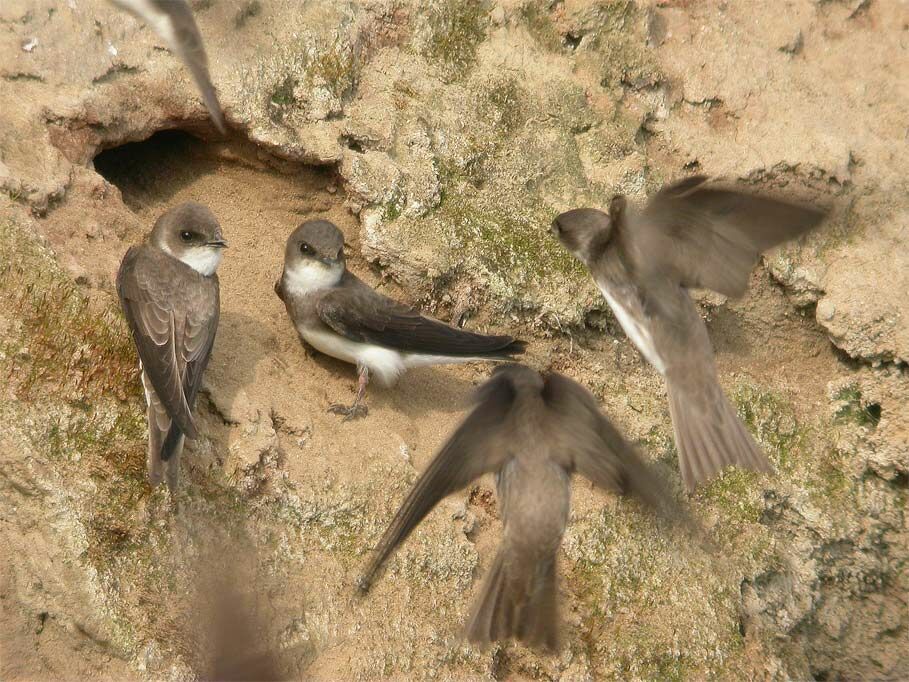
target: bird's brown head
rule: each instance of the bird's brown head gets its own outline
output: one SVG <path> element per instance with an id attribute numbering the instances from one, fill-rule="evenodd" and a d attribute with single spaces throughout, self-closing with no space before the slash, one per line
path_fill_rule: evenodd
<path id="1" fill-rule="evenodd" d="M 343 263 L 344 259 L 343 247 L 345 242 L 342 232 L 332 223 L 324 220 L 311 220 L 303 223 L 291 234 L 288 240 L 285 252 L 285 263 L 294 262 L 300 260 L 316 260 L 328 265 L 339 262 Z"/>
<path id="2" fill-rule="evenodd" d="M 525 365 L 518 363 L 501 364 L 495 368 L 489 381 L 478 389 L 478 396 L 481 400 L 486 397 L 490 391 L 504 384 L 517 395 L 538 395 L 543 388 L 543 380 L 539 372 Z"/>
<path id="3" fill-rule="evenodd" d="M 624 206 L 624 198 L 619 202 L 617 197 L 611 204 L 609 214 L 594 208 L 580 208 L 567 211 L 558 215 L 551 224 L 551 231 L 568 251 L 586 265 L 590 265 L 600 257 L 612 234 L 613 224 L 617 221 Z"/>
<path id="4" fill-rule="evenodd" d="M 504 377 L 514 385 L 518 387 L 526 387 L 540 390 L 543 385 L 542 377 L 537 371 L 525 365 L 518 363 L 510 363 L 497 366 L 493 371 L 493 376 L 498 377 Z"/>
<path id="5" fill-rule="evenodd" d="M 290 235 L 286 244 L 283 280 L 291 290 L 309 291 L 332 286 L 339 281 L 345 269 L 344 242 L 343 234 L 333 223 L 323 220 L 311 220 L 303 223 Z"/>
<path id="6" fill-rule="evenodd" d="M 221 261 L 223 249 L 227 247 L 219 224 L 213 213 L 204 205 L 194 202 L 186 202 L 172 208 L 159 217 L 150 235 L 151 244 L 183 262 L 205 276 L 213 275 Z"/>

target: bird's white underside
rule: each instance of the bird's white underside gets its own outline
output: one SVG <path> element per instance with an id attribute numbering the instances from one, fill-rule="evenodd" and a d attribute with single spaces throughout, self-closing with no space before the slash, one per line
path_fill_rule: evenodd
<path id="1" fill-rule="evenodd" d="M 475 361 L 488 361 L 490 358 L 470 357 L 455 357 L 401 352 L 385 347 L 350 340 L 332 331 L 321 329 L 315 330 L 299 325 L 296 329 L 307 343 L 321 352 L 346 362 L 360 366 L 365 366 L 382 384 L 392 385 L 404 371 L 411 368 L 441 364 L 457 364 Z"/>
<path id="2" fill-rule="evenodd" d="M 456 357 L 402 352 L 389 348 L 368 343 L 353 341 L 325 328 L 311 329 L 299 324 L 297 330 L 305 341 L 318 351 L 346 362 L 367 368 L 382 384 L 392 385 L 404 371 L 410 368 L 440 364 L 453 364 L 488 360 L 488 358 Z M 322 289 L 330 288 L 337 285 L 344 273 L 343 264 L 331 266 L 315 260 L 306 260 L 289 267 L 285 267 L 283 282 L 286 294 L 293 296 L 304 296 Z"/>
<path id="3" fill-rule="evenodd" d="M 349 340 L 332 331 L 308 329 L 300 325 L 298 331 L 307 343 L 319 351 L 336 358 L 349 363 L 366 366 L 383 384 L 392 384 L 406 368 L 402 354 L 396 351 L 381 347 Z"/>
<path id="4" fill-rule="evenodd" d="M 632 342 L 644 356 L 650 364 L 654 366 L 661 375 L 665 375 L 666 367 L 665 363 L 657 352 L 649 330 L 632 316 L 626 308 L 621 305 L 604 284 L 597 282 L 598 286 L 626 334 Z"/>
<path id="5" fill-rule="evenodd" d="M 140 375 L 144 391 L 145 399 L 147 405 L 151 405 L 152 389 L 150 382 L 144 370 L 143 364 L 140 359 L 139 364 Z"/>

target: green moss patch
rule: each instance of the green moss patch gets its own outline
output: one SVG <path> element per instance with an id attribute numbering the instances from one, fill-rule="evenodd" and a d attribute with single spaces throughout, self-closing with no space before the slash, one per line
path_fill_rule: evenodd
<path id="1" fill-rule="evenodd" d="M 486 84 L 480 93 L 477 109 L 480 116 L 488 123 L 499 137 L 509 137 L 526 121 L 527 103 L 528 97 L 515 78 L 510 76 L 504 76 L 490 83 Z M 496 143 L 501 144 L 504 140 L 498 139 Z"/>
<path id="2" fill-rule="evenodd" d="M 90 398 L 109 394 L 123 400 L 140 396 L 135 380 L 138 370 L 138 362 L 127 327 L 114 302 L 90 300 L 57 268 L 31 235 L 11 222 L 0 225 L 0 307 L 9 318 L 17 321 L 18 332 L 0 341 L 0 347 L 6 357 L 6 372 L 20 399 L 27 400 L 38 394 L 45 398 L 48 394 L 74 401 L 84 401 Z"/>
<path id="3" fill-rule="evenodd" d="M 657 84 L 662 78 L 654 53 L 647 45 L 643 11 L 634 0 L 611 0 L 597 5 L 597 16 L 600 27 L 590 42 L 590 47 L 598 56 L 601 67 L 601 83 L 604 87 L 627 86 L 637 89 Z"/>
<path id="4" fill-rule="evenodd" d="M 505 202 L 495 201 L 486 193 L 477 192 L 469 183 L 449 179 L 441 205 L 433 216 L 450 246 L 455 250 L 466 249 L 490 270 L 520 285 L 552 275 L 563 280 L 567 276 L 581 280 L 587 276 L 582 265 L 558 244 L 547 229 L 556 213 L 554 209 L 539 201 L 517 208 L 509 207 Z"/>
<path id="5" fill-rule="evenodd" d="M 751 432 L 765 449 L 775 465 L 785 471 L 791 471 L 793 466 L 793 457 L 797 455 L 805 443 L 807 430 L 798 423 L 793 406 L 781 395 L 771 390 L 742 382 L 735 387 L 732 397 L 738 409 L 738 413 Z"/>
<path id="6" fill-rule="evenodd" d="M 427 60 L 439 66 L 445 79 L 451 81 L 464 77 L 475 63 L 477 47 L 485 36 L 486 31 L 488 8 L 485 2 L 474 0 L 463 2 L 459 0 L 440 0 L 429 7 L 427 13 L 428 37 L 423 46 L 422 53 Z"/>
<path id="7" fill-rule="evenodd" d="M 835 413 L 834 419 L 838 423 L 852 423 L 860 426 L 877 427 L 882 413 L 880 404 L 863 400 L 862 391 L 856 386 L 851 384 L 840 389 L 834 397 L 840 404 Z"/>
<path id="8" fill-rule="evenodd" d="M 562 46 L 562 38 L 555 26 L 547 7 L 550 3 L 533 0 L 521 6 L 519 14 L 528 31 L 542 48 L 552 51 L 558 51 Z"/>
<path id="9" fill-rule="evenodd" d="M 622 501 L 614 509 L 575 520 L 565 536 L 567 583 L 580 605 L 576 637 L 583 643 L 596 675 L 608 679 L 689 679 L 728 673 L 727 659 L 743 648 L 737 625 L 737 596 L 735 589 L 729 587 L 707 553 L 692 549 L 681 533 L 674 533 Z"/>
<path id="10" fill-rule="evenodd" d="M 307 36 L 299 41 L 283 45 L 271 59 L 259 62 L 244 75 L 244 98 L 250 101 L 257 100 L 262 104 L 266 113 L 273 122 L 279 123 L 292 111 L 308 103 L 297 98 L 302 93 L 312 93 L 320 89 L 323 98 L 326 91 L 331 101 L 327 105 L 333 110 L 339 108 L 341 103 L 354 89 L 358 80 L 360 63 L 351 44 L 343 37 L 328 38 Z"/>
<path id="11" fill-rule="evenodd" d="M 286 76 L 272 91 L 269 99 L 271 103 L 283 107 L 292 105 L 295 101 L 294 94 L 294 89 L 298 82 L 291 76 Z"/>
<path id="12" fill-rule="evenodd" d="M 355 86 L 358 73 L 354 50 L 343 41 L 335 41 L 317 50 L 315 56 L 310 60 L 307 72 L 311 80 L 318 79 L 335 97 L 342 98 Z"/>
<path id="13" fill-rule="evenodd" d="M 756 523 L 760 520 L 764 507 L 760 492 L 759 475 L 754 472 L 731 467 L 726 469 L 704 487 L 702 494 L 705 500 L 709 501 L 711 505 L 717 507 L 723 515 L 725 526 L 730 518 L 739 522 L 750 523 Z"/>

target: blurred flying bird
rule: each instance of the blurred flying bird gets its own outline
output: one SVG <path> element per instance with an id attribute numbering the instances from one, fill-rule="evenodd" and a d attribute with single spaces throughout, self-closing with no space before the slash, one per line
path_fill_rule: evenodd
<path id="1" fill-rule="evenodd" d="M 566 249 L 586 265 L 628 337 L 666 380 L 682 476 L 689 492 L 730 464 L 767 473 L 773 468 L 755 442 L 720 388 L 707 328 L 689 294 L 687 288 L 708 288 L 730 297 L 740 297 L 746 290 L 749 275 L 761 252 L 805 233 L 823 221 L 825 210 L 715 185 L 700 175 L 667 186 L 650 199 L 640 212 L 629 208 L 623 195 L 613 197 L 608 213 L 586 207 L 562 213 L 552 222 L 552 230 Z"/>
<path id="2" fill-rule="evenodd" d="M 375 374 L 384 384 L 391 384 L 409 367 L 488 360 L 507 360 L 524 351 L 524 343 L 509 336 L 487 336 L 459 329 L 421 315 L 418 311 L 379 294 L 346 269 L 342 232 L 333 224 L 322 219 L 304 222 L 290 236 L 286 245 L 283 273 L 275 288 L 302 339 L 316 350 L 357 366 L 359 378 L 356 398 L 352 406 L 333 405 L 330 411 L 345 416 L 345 420 L 366 415 L 367 409 L 363 401 L 370 373 Z"/>
<path id="3" fill-rule="evenodd" d="M 192 410 L 213 345 L 219 321 L 219 283 L 216 271 L 226 244 L 215 216 L 202 204 L 188 202 L 170 209 L 158 219 L 146 243 L 129 249 L 123 259 L 117 276 L 117 288 L 121 304 L 139 354 L 141 375 L 146 397 L 149 434 L 148 475 L 152 487 L 159 483 L 166 467 L 169 488 L 176 489 L 179 471 L 179 460 L 185 437 L 197 438 L 198 430 L 192 415 Z"/>
<path id="4" fill-rule="evenodd" d="M 230 552 L 249 552 L 250 548 L 226 546 L 218 557 L 207 557 L 205 566 L 200 563 L 196 578 L 198 584 L 195 603 L 188 603 L 186 616 L 200 631 L 196 638 L 205 645 L 201 657 L 205 663 L 198 679 L 216 682 L 260 682 L 290 679 L 282 670 L 280 654 L 291 653 L 280 649 L 271 642 L 272 621 L 266 608 L 268 600 L 259 583 L 252 560 L 256 556 L 234 555 Z M 224 562 L 224 556 L 236 556 L 230 562 Z"/>
<path id="5" fill-rule="evenodd" d="M 516 638 L 530 646 L 554 650 L 560 645 L 556 577 L 556 557 L 569 516 L 570 476 L 578 472 L 603 490 L 635 497 L 649 509 L 670 520 L 688 522 L 690 517 L 674 503 L 661 478 L 644 462 L 599 409 L 596 399 L 581 385 L 555 372 L 544 376 L 522 365 L 499 367 L 477 393 L 475 408 L 445 443 L 414 486 L 378 544 L 375 554 L 358 584 L 361 590 L 368 591 L 382 565 L 437 503 L 485 473 L 495 473 L 504 536 L 466 628 L 469 640 L 482 643 Z"/>
<path id="6" fill-rule="evenodd" d="M 150 26 L 166 44 L 169 50 L 178 56 L 188 68 L 215 125 L 222 134 L 226 133 L 223 113 L 215 90 L 210 78 L 207 58 L 202 38 L 187 0 L 109 0 L 116 6 L 130 13 Z"/>
<path id="7" fill-rule="evenodd" d="M 265 567 L 257 541 L 244 528 L 215 517 L 201 509 L 186 509 L 181 516 L 181 528 L 173 534 L 169 547 L 171 557 L 160 556 L 181 584 L 178 598 L 161 605 L 158 617 L 165 616 L 168 622 L 167 638 L 181 650 L 181 656 L 194 672 L 192 679 L 216 682 L 270 681 L 292 679 L 285 665 L 305 656 L 305 646 L 279 646 L 279 607 L 284 601 L 271 599 L 276 582 Z"/>

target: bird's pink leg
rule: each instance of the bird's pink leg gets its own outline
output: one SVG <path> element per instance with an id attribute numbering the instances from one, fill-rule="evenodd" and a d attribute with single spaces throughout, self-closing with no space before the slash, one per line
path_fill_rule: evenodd
<path id="1" fill-rule="evenodd" d="M 348 421 L 359 418 L 364 417 L 368 414 L 368 407 L 362 402 L 365 396 L 369 378 L 369 371 L 367 367 L 363 365 L 358 365 L 358 387 L 356 397 L 352 405 L 347 406 L 337 403 L 331 405 L 328 411 L 335 414 L 344 415 L 343 421 Z"/>

